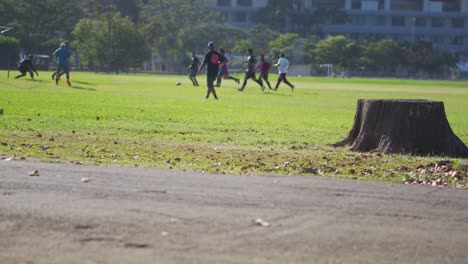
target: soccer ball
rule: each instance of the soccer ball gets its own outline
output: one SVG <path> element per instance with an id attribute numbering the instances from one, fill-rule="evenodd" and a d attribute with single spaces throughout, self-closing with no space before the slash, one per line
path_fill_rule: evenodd
<path id="1" fill-rule="evenodd" d="M 182 84 L 180 82 L 176 82 L 176 85 L 179 86 Z"/>

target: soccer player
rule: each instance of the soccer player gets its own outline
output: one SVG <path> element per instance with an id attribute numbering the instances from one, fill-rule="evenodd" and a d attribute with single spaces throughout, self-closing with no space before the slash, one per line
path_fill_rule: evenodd
<path id="1" fill-rule="evenodd" d="M 56 76 L 56 85 L 58 85 L 60 74 L 61 70 L 62 71 L 66 74 L 67 82 L 68 86 L 71 86 L 69 72 L 69 66 L 71 55 L 70 51 L 66 48 L 66 44 L 65 43 L 61 43 L 60 48 L 56 50 L 53 54 L 54 58 L 57 63 Z"/>
<path id="2" fill-rule="evenodd" d="M 214 86 L 214 82 L 217 77 L 220 65 L 225 62 L 225 57 L 221 54 L 215 50 L 215 45 L 212 41 L 208 43 L 209 52 L 205 54 L 203 62 L 200 66 L 198 71 L 201 71 L 207 64 L 207 94 L 205 98 L 208 99 L 210 94 L 213 93 L 214 98 L 217 100 L 218 98 L 215 91 Z"/>
<path id="3" fill-rule="evenodd" d="M 17 79 L 23 77 L 27 75 L 27 73 L 28 71 L 30 75 L 33 80 L 34 78 L 33 72 L 35 72 L 38 77 L 38 73 L 34 67 L 32 61 L 34 57 L 32 56 L 34 55 L 30 55 L 22 60 L 21 60 L 18 66 L 18 70 L 22 73 L 14 78 Z"/>
<path id="4" fill-rule="evenodd" d="M 195 51 L 193 52 L 192 53 L 191 64 L 187 67 L 190 71 L 189 78 L 192 82 L 193 86 L 199 86 L 196 76 L 198 71 L 199 65 L 200 63 Z"/>
<path id="5" fill-rule="evenodd" d="M 69 43 L 69 41 L 65 41 L 63 42 L 65 45 L 66 49 L 70 50 Z M 57 73 L 58 72 L 54 72 L 51 76 L 53 81 L 54 80 L 55 80 Z M 61 71 L 63 72 L 60 72 L 59 77 L 59 78 L 66 72 Z"/>
<path id="6" fill-rule="evenodd" d="M 270 62 L 266 60 L 264 54 L 261 54 L 261 60 L 259 64 L 256 68 L 260 69 L 260 74 L 259 79 L 264 80 L 267 84 L 270 90 L 272 90 L 270 83 L 268 80 L 268 74 L 271 67 L 271 66 Z"/>
<path id="7" fill-rule="evenodd" d="M 262 92 L 265 88 L 261 79 L 257 80 L 255 74 L 255 70 L 257 62 L 257 61 L 253 53 L 253 49 L 249 48 L 251 49 L 248 49 L 248 56 L 249 54 L 246 64 L 247 62 L 247 67 L 242 87 L 237 90 L 241 92 L 242 92 L 246 86 L 247 82 L 248 79 L 252 79 L 257 83 L 260 85 Z"/>
<path id="8" fill-rule="evenodd" d="M 225 50 L 222 48 L 221 47 L 219 52 L 225 57 L 225 62 L 220 68 L 220 70 L 218 74 L 216 82 L 217 82 L 216 87 L 220 87 L 222 78 L 223 79 L 229 79 L 233 80 L 238 84 L 240 83 L 239 79 L 229 75 L 228 68 L 228 64 L 230 63 L 230 59 L 227 55 Z"/>
<path id="9" fill-rule="evenodd" d="M 285 83 L 294 91 L 294 85 L 291 84 L 286 78 L 287 72 L 288 74 L 288 69 L 290 66 L 289 60 L 285 58 L 284 52 L 283 54 L 282 52 L 278 61 L 275 65 L 275 67 L 278 67 L 279 73 L 278 79 L 274 90 L 277 90 L 282 80 Z"/>

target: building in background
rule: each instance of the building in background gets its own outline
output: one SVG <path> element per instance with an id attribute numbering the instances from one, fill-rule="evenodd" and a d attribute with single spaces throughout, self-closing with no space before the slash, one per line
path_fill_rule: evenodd
<path id="1" fill-rule="evenodd" d="M 455 53 L 468 60 L 468 0 L 302 0 L 302 8 L 315 9 L 322 6 L 343 9 L 348 15 L 351 21 L 343 24 L 326 23 L 322 28 L 325 35 L 343 35 L 350 39 L 365 39 L 369 38 L 384 39 L 392 39 L 399 42 L 407 41 L 412 42 L 422 39 L 433 43 L 434 47 Z M 215 9 L 223 13 L 228 24 L 238 27 L 254 27 L 253 17 L 256 12 L 268 4 L 268 0 L 210 0 Z"/>

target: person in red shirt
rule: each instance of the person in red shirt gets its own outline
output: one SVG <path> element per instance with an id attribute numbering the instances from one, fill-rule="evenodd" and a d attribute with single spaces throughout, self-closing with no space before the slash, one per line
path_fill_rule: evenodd
<path id="1" fill-rule="evenodd" d="M 264 54 L 261 54 L 260 61 L 259 65 L 256 68 L 260 69 L 260 74 L 259 79 L 263 79 L 267 84 L 270 90 L 272 90 L 272 88 L 268 80 L 268 74 L 271 67 L 271 63 L 265 59 L 265 58 Z"/>

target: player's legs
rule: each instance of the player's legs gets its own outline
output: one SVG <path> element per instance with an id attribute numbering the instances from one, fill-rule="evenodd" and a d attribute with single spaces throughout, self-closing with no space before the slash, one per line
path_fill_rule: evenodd
<path id="1" fill-rule="evenodd" d="M 270 90 L 272 89 L 272 88 L 269 81 L 268 80 L 268 72 L 264 72 L 263 74 L 262 72 L 259 78 L 264 80 L 267 84 Z"/>
<path id="2" fill-rule="evenodd" d="M 247 71 L 246 72 L 244 77 L 244 81 L 242 87 L 237 90 L 242 91 L 243 91 L 247 83 L 247 80 L 251 78 L 251 72 Z"/>
<path id="3" fill-rule="evenodd" d="M 262 89 L 263 91 L 264 89 L 263 83 L 260 77 L 258 80 L 255 75 L 255 72 L 253 72 L 251 76 L 252 79 L 258 84 L 259 84 Z"/>
<path id="4" fill-rule="evenodd" d="M 216 80 L 216 87 L 220 87 L 222 79 L 226 74 L 228 72 L 225 70 L 225 66 L 224 66 L 219 70 Z"/>
<path id="5" fill-rule="evenodd" d="M 223 77 L 225 79 L 230 79 L 234 81 L 238 84 L 240 83 L 240 80 L 238 78 L 231 76 L 230 75 L 228 71 L 226 71 Z"/>
<path id="6" fill-rule="evenodd" d="M 291 89 L 294 89 L 294 85 L 293 85 L 287 80 L 286 75 L 285 73 L 283 77 L 283 82 L 287 84 Z"/>
<path id="7" fill-rule="evenodd" d="M 56 85 L 58 85 L 60 74 L 61 71 L 63 66 L 61 65 L 57 65 L 57 68 L 55 74 L 55 81 Z"/>
<path id="8" fill-rule="evenodd" d="M 28 69 L 22 68 L 17 69 L 19 70 L 21 74 L 16 76 L 15 79 L 16 79 L 26 76 L 27 74 Z"/>
<path id="9" fill-rule="evenodd" d="M 218 75 L 207 75 L 207 94 L 205 98 L 208 99 L 210 94 L 212 93 L 215 99 L 218 99 L 214 86 L 214 81 L 216 80 L 217 76 Z"/>
<path id="10" fill-rule="evenodd" d="M 69 68 L 67 64 L 64 68 L 64 72 L 66 75 L 67 82 L 68 86 L 71 86 L 70 77 Z"/>
<path id="11" fill-rule="evenodd" d="M 283 75 L 285 74 L 279 74 L 278 77 L 278 79 L 274 90 L 277 90 L 280 84 L 283 80 Z"/>

